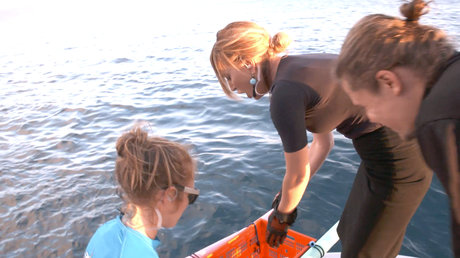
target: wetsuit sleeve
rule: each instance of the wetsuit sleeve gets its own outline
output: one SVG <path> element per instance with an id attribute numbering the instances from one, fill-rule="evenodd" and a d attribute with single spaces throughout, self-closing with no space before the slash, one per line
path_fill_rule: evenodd
<path id="1" fill-rule="evenodd" d="M 443 177 L 451 175 L 451 176 L 458 177 L 459 168 L 460 126 L 460 121 L 455 119 L 444 119 L 428 123 L 420 128 L 417 133 L 417 137 L 421 146 L 425 159 L 430 167 L 437 173 L 443 183 L 446 183 L 450 180 L 444 180 Z M 460 184 L 458 188 L 460 192 Z"/>
<path id="2" fill-rule="evenodd" d="M 286 83 L 277 83 L 274 87 L 272 91 L 270 110 L 272 121 L 280 136 L 283 146 L 285 152 L 294 152 L 299 150 L 306 146 L 308 142 L 306 133 L 305 120 L 306 100 L 304 91 L 297 85 L 293 85 Z"/>
<path id="3" fill-rule="evenodd" d="M 456 254 L 460 254 L 460 169 L 459 171 L 460 163 L 459 155 L 460 153 L 460 120 L 456 119 L 441 119 L 425 124 L 417 130 L 417 137 L 427 164 L 431 167 L 438 177 L 443 185 L 450 200 L 452 216 L 452 225 L 454 237 L 454 246 Z"/>

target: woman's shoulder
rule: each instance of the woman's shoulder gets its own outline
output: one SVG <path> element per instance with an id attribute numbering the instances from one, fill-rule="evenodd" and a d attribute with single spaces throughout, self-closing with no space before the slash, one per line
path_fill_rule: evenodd
<path id="1" fill-rule="evenodd" d="M 291 79 L 299 81 L 303 81 L 307 78 L 318 74 L 318 72 L 321 73 L 321 76 L 326 75 L 330 77 L 332 69 L 337 59 L 337 55 L 323 53 L 325 54 L 313 54 L 291 55 L 285 56 L 281 58 L 277 71 L 276 79 Z"/>
<path id="2" fill-rule="evenodd" d="M 86 250 L 86 256 L 95 258 L 100 257 L 106 257 L 110 256 L 115 257 L 159 257 L 155 249 L 160 245 L 160 241 L 157 239 L 153 240 L 142 234 L 126 226 L 121 221 L 120 216 L 105 223 L 100 227 L 98 229 L 90 241 Z"/>
<path id="3" fill-rule="evenodd" d="M 153 257 L 151 258 L 159 257 L 155 249 L 160 245 L 160 241 L 157 239 L 153 240 L 145 238 L 141 239 L 136 235 L 127 234 L 124 244 L 121 250 L 120 257 Z"/>
<path id="4" fill-rule="evenodd" d="M 422 127 L 424 124 L 445 119 L 460 119 L 460 95 L 460 55 L 459 55 L 449 63 L 437 80 L 423 99 L 419 109 L 419 111 L 416 122 L 416 127 Z"/>
<path id="5" fill-rule="evenodd" d="M 337 60 L 338 56 L 337 54 L 327 53 L 309 53 L 305 54 L 293 55 L 288 55 L 282 58 L 283 59 L 281 60 L 286 59 L 287 62 L 292 61 L 311 62 L 315 62 L 313 63 L 320 62 L 328 62 Z"/>
<path id="6" fill-rule="evenodd" d="M 90 240 L 86 249 L 85 257 L 104 257 L 110 254 L 119 253 L 121 242 L 119 240 L 123 238 L 124 232 L 124 228 L 121 222 L 119 217 L 106 222 L 98 228 Z"/>
<path id="7" fill-rule="evenodd" d="M 274 82 L 274 85 L 279 84 L 282 82 L 290 84 L 296 84 L 301 91 L 307 91 L 308 95 L 312 89 L 320 95 L 329 92 L 336 86 L 335 80 L 332 76 L 331 70 L 334 66 L 337 55 L 331 54 L 305 54 L 303 55 L 298 55 L 286 56 L 280 61 Z"/>
<path id="8" fill-rule="evenodd" d="M 118 231 L 122 230 L 123 226 L 124 226 L 121 221 L 118 215 L 117 217 L 106 222 L 102 225 L 96 230 L 95 236 L 99 235 L 103 235 L 110 234 L 114 232 L 118 232 Z"/>

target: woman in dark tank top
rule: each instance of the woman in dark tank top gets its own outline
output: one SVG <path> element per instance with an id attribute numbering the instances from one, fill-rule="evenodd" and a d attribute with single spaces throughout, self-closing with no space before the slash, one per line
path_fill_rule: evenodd
<path id="1" fill-rule="evenodd" d="M 338 232 L 341 240 L 343 257 L 395 257 L 400 250 L 406 227 L 429 187 L 431 180 L 431 173 L 425 165 L 416 141 L 403 141 L 392 131 L 368 120 L 362 108 L 354 105 L 339 85 L 332 73 L 337 57 L 336 55 L 324 54 L 289 56 L 281 56 L 290 42 L 286 34 L 279 33 L 271 37 L 265 29 L 252 22 L 234 22 L 219 31 L 211 55 L 211 63 L 224 92 L 231 98 L 236 98 L 235 91 L 250 98 L 259 99 L 267 93 L 271 93 L 270 106 L 271 118 L 282 140 L 286 164 L 286 171 L 280 193 L 275 198 L 267 229 L 267 240 L 270 245 L 276 246 L 283 242 L 288 228 L 295 220 L 298 205 L 310 179 L 322 165 L 333 145 L 332 130 L 336 130 L 351 139 L 362 160 L 340 221 Z M 306 129 L 313 134 L 312 143 L 308 144 Z"/>

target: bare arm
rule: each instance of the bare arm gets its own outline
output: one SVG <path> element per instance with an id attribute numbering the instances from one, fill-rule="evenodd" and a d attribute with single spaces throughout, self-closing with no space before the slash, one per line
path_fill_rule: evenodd
<path id="1" fill-rule="evenodd" d="M 292 153 L 285 153 L 286 167 L 286 173 L 283 180 L 281 201 L 279 205 L 278 210 L 283 213 L 290 213 L 296 208 L 302 197 L 311 176 L 317 171 L 324 161 L 333 145 L 332 133 L 325 133 L 323 134 L 313 134 L 313 140 L 310 148 L 306 146 L 300 150 Z"/>
<path id="2" fill-rule="evenodd" d="M 308 158 L 309 156 L 310 168 L 311 172 L 310 179 L 322 165 L 334 145 L 334 140 L 332 132 L 328 132 L 330 133 L 313 134 L 313 140 L 309 149 Z"/>

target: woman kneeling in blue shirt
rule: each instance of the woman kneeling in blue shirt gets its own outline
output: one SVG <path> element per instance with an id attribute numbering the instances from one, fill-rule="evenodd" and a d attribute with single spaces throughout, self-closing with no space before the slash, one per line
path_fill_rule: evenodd
<path id="1" fill-rule="evenodd" d="M 199 190 L 194 188 L 194 179 L 195 163 L 185 147 L 179 144 L 162 138 L 149 136 L 146 132 L 139 128 L 135 128 L 119 137 L 116 145 L 117 155 L 115 173 L 123 201 L 125 202 L 121 215 L 114 219 L 107 222 L 98 229 L 91 239 L 86 250 L 85 257 L 158 257 L 156 250 L 160 242 L 156 237 L 158 229 L 174 227 L 185 210 L 188 204 L 192 204 L 199 195 Z"/>

